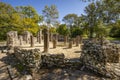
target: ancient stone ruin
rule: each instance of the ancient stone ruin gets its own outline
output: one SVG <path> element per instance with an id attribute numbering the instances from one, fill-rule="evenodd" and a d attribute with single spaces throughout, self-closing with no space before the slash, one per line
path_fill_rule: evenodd
<path id="1" fill-rule="evenodd" d="M 19 44 L 18 41 L 18 36 L 17 31 L 11 31 L 7 33 L 7 45 L 10 49 L 11 48 L 18 45 Z"/>
<path id="2" fill-rule="evenodd" d="M 30 36 L 33 35 L 29 32 L 28 31 L 24 31 L 23 34 L 23 41 L 25 41 L 27 45 L 28 44 L 30 43 Z"/>
<path id="3" fill-rule="evenodd" d="M 84 44 L 82 48 L 82 53 L 80 59 L 81 60 L 83 65 L 82 69 L 86 68 L 93 71 L 98 74 L 106 76 L 108 76 L 107 73 L 109 73 L 106 67 L 107 62 L 113 62 L 111 63 L 118 62 L 119 62 L 119 56 L 120 54 L 118 50 L 118 46 L 114 46 L 117 44 L 107 43 L 107 44 L 103 46 L 99 44 L 93 42 L 89 40 L 85 40 L 87 41 L 84 41 Z M 111 46 L 109 45 L 112 44 Z M 105 41 L 104 43 L 106 43 Z M 119 48 L 120 50 L 120 47 Z"/>
<path id="4" fill-rule="evenodd" d="M 11 31 L 7 33 L 7 47 L 10 49 L 8 50 L 13 50 L 13 52 L 17 59 L 32 72 L 34 73 L 34 71 L 36 72 L 40 70 L 38 69 L 45 68 L 66 68 L 82 70 L 86 69 L 91 71 L 95 73 L 100 75 L 109 77 L 113 76 L 110 72 L 106 67 L 107 63 L 118 63 L 120 60 L 119 61 L 120 51 L 120 45 L 113 43 L 109 42 L 108 40 L 104 40 L 103 45 L 101 45 L 100 41 L 88 40 L 82 40 L 82 37 L 80 36 L 78 36 L 75 38 L 70 39 L 69 42 L 68 47 L 69 49 L 73 47 L 73 43 L 74 44 L 77 46 L 79 46 L 79 44 L 81 44 L 82 50 L 81 54 L 79 58 L 80 59 L 74 60 L 65 58 L 65 56 L 63 53 L 59 54 L 53 54 L 49 53 L 49 40 L 50 36 L 48 28 L 43 30 L 44 36 L 44 52 L 40 51 L 40 49 L 35 49 L 35 44 L 41 43 L 40 38 L 41 40 L 41 32 L 38 32 L 37 40 L 30 32 L 26 31 L 25 31 L 23 35 L 18 35 L 16 31 Z M 57 46 L 58 37 L 56 34 L 52 36 L 53 48 L 56 48 Z M 32 49 L 25 49 L 20 46 L 24 45 L 24 44 L 29 45 L 27 46 L 34 48 Z M 67 41 L 67 36 L 66 39 Z M 9 51 L 7 52 L 10 53 Z M 83 43 L 81 42 L 83 41 Z"/>

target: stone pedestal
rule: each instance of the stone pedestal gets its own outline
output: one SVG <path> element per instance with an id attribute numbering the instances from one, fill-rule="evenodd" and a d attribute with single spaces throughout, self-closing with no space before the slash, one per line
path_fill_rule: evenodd
<path id="1" fill-rule="evenodd" d="M 55 39 L 53 39 L 53 48 L 56 48 L 57 42 L 57 40 Z"/>
<path id="2" fill-rule="evenodd" d="M 73 41 L 71 39 L 69 42 L 69 48 L 72 48 Z"/>
<path id="3" fill-rule="evenodd" d="M 11 31 L 7 33 L 7 46 L 10 48 L 17 46 L 18 46 L 18 42 L 19 44 L 18 40 L 18 36 L 17 31 Z"/>
<path id="4" fill-rule="evenodd" d="M 67 41 L 67 36 L 64 36 L 64 44 L 66 47 Z"/>
<path id="5" fill-rule="evenodd" d="M 48 29 L 44 29 L 43 33 L 44 31 L 44 52 L 48 52 L 49 50 L 49 30 Z"/>
<path id="6" fill-rule="evenodd" d="M 80 38 L 79 43 L 82 44 L 82 36 L 80 36 Z"/>
<path id="7" fill-rule="evenodd" d="M 31 35 L 30 38 L 30 46 L 33 47 L 34 47 L 34 43 L 35 45 L 34 40 L 34 36 Z"/>
<path id="8" fill-rule="evenodd" d="M 7 42 L 8 52 L 9 54 L 14 53 L 14 48 L 15 46 L 19 46 L 18 36 L 17 31 L 11 31 L 7 33 Z"/>
<path id="9" fill-rule="evenodd" d="M 23 39 L 26 43 L 27 44 L 31 43 L 30 42 L 30 37 L 32 34 L 28 31 L 24 31 L 23 34 Z"/>
<path id="10" fill-rule="evenodd" d="M 41 44 L 42 38 L 42 31 L 40 30 L 37 34 L 37 43 L 38 41 L 40 45 Z"/>
<path id="11" fill-rule="evenodd" d="M 19 39 L 20 45 L 23 45 L 23 36 L 19 35 Z"/>
<path id="12" fill-rule="evenodd" d="M 76 42 L 75 38 L 72 38 L 73 44 L 75 44 L 75 40 Z"/>
<path id="13" fill-rule="evenodd" d="M 52 41 L 53 41 L 53 34 L 51 32 L 49 35 L 49 40 Z"/>
<path id="14" fill-rule="evenodd" d="M 76 39 L 76 46 L 79 46 L 79 36 L 77 36 Z"/>

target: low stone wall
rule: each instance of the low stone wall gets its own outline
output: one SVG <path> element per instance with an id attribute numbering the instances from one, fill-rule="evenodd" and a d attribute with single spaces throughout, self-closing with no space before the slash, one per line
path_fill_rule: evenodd
<path id="1" fill-rule="evenodd" d="M 119 62 L 120 54 L 120 44 L 109 43 L 104 46 L 103 47 L 105 51 L 107 54 L 107 62 L 112 63 L 118 63 Z"/>
<path id="2" fill-rule="evenodd" d="M 98 74 L 105 75 L 107 75 L 108 72 L 106 68 L 106 65 L 108 62 L 113 63 L 117 62 L 118 64 L 120 56 L 119 52 L 120 54 L 120 49 L 119 45 L 108 42 L 110 41 L 105 41 L 103 45 L 101 45 L 98 43 L 92 42 L 94 41 L 86 40 L 85 42 L 84 40 L 84 45 L 82 47 L 82 53 L 80 59 L 83 65 L 83 68 L 86 68 L 91 70 Z"/>
<path id="3" fill-rule="evenodd" d="M 19 59 L 22 64 L 30 68 L 39 69 L 42 62 L 41 57 L 41 53 L 39 49 L 34 49 L 28 50 L 22 49 L 15 47 L 14 52 L 16 53 L 14 53 L 17 59 Z"/>
<path id="4" fill-rule="evenodd" d="M 65 65 L 62 64 L 64 64 L 64 60 L 65 58 L 64 54 L 45 54 L 41 56 L 42 60 L 42 66 L 45 68 L 57 67 L 61 67 Z"/>
<path id="5" fill-rule="evenodd" d="M 80 62 L 80 60 L 78 59 L 66 59 L 64 54 L 63 53 L 59 54 L 50 54 L 46 53 L 45 55 L 45 53 L 41 53 L 39 49 L 35 49 L 27 50 L 16 47 L 15 48 L 15 53 L 14 53 L 18 60 L 24 65 L 30 68 L 38 69 L 41 68 L 66 68 L 75 69 L 79 69 L 80 67 L 79 68 Z"/>
<path id="6" fill-rule="evenodd" d="M 106 70 L 105 67 L 105 66 L 107 62 L 106 63 L 107 59 L 107 56 L 105 52 L 104 54 L 104 51 L 101 45 L 97 45 L 97 44 L 92 42 L 92 41 L 87 40 L 86 42 L 85 40 L 83 47 L 82 48 L 82 52 L 80 60 L 82 61 L 82 63 L 84 66 L 85 67 L 92 70 L 93 71 L 99 73 L 104 74 L 104 70 Z"/>

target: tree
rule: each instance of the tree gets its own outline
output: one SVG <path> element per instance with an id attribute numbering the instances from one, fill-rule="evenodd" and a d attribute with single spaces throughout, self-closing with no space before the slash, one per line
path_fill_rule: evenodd
<path id="1" fill-rule="evenodd" d="M 43 11 L 43 13 L 44 19 L 46 23 L 54 25 L 54 23 L 55 25 L 59 16 L 59 13 L 56 6 L 55 5 L 51 5 L 50 7 L 46 5 Z"/>
<path id="2" fill-rule="evenodd" d="M 118 0 L 113 0 L 115 1 L 111 0 L 101 0 L 103 1 L 99 1 L 93 2 L 86 7 L 85 6 L 85 11 L 86 15 L 84 15 L 85 22 L 87 22 L 89 30 L 90 36 L 91 39 L 93 36 L 94 31 L 95 33 L 95 29 L 97 25 L 99 22 L 100 21 L 102 21 L 103 24 L 107 25 L 115 23 L 119 18 L 119 16 L 120 10 L 119 12 L 118 8 L 120 5 L 119 3 L 118 5 Z"/>
<path id="3" fill-rule="evenodd" d="M 113 26 L 112 29 L 110 31 L 110 33 L 109 33 L 111 37 L 120 37 L 120 20 L 119 20 L 115 23 L 111 25 Z"/>
<path id="4" fill-rule="evenodd" d="M 85 11 L 87 15 L 84 16 L 85 19 L 88 23 L 90 35 L 89 36 L 91 39 L 93 37 L 94 29 L 94 27 L 96 23 L 97 19 L 96 14 L 96 7 L 94 3 L 91 3 L 91 4 L 86 7 L 85 6 Z"/>
<path id="5" fill-rule="evenodd" d="M 54 27 L 50 27 L 49 29 L 50 33 L 56 33 L 56 28 Z"/>
<path id="6" fill-rule="evenodd" d="M 39 29 L 39 25 L 38 24 L 41 20 L 42 22 L 42 16 L 39 16 L 36 11 L 32 6 L 17 6 L 16 8 L 16 12 L 19 13 L 19 14 L 21 17 L 24 28 L 24 30 L 27 30 L 31 32 L 35 35 L 38 31 Z"/>
<path id="7" fill-rule="evenodd" d="M 68 27 L 64 24 L 61 24 L 57 29 L 57 31 L 59 34 L 64 36 L 64 43 L 66 46 L 67 40 L 67 35 L 69 35 L 70 31 L 69 33 L 69 29 L 66 28 Z"/>
<path id="8" fill-rule="evenodd" d="M 95 29 L 95 31 L 96 37 L 101 38 L 108 36 L 108 34 L 107 27 L 101 22 L 103 21 L 99 21 L 96 26 Z"/>
<path id="9" fill-rule="evenodd" d="M 6 33 L 11 30 L 13 29 L 13 25 L 12 27 L 11 22 L 12 14 L 16 12 L 15 11 L 14 9 L 11 5 L 1 2 L 0 3 L 0 32 L 1 30 L 0 35 L 0 40 L 5 40 L 6 38 Z"/>
<path id="10" fill-rule="evenodd" d="M 120 6 L 119 2 L 120 2 L 119 0 L 102 0 L 102 4 L 104 4 L 101 6 L 104 6 L 103 11 L 104 9 L 106 23 L 111 23 L 115 22 L 119 19 L 120 19 L 119 15 L 120 17 L 120 12 L 119 8 Z"/>
<path id="11" fill-rule="evenodd" d="M 77 20 L 78 16 L 75 14 L 66 14 L 68 15 L 64 16 L 63 20 L 69 27 L 73 25 L 75 25 L 75 23 Z"/>
<path id="12" fill-rule="evenodd" d="M 83 34 L 83 32 L 81 28 L 77 27 L 73 27 L 71 33 L 71 37 L 76 38 L 74 37 L 79 36 Z"/>

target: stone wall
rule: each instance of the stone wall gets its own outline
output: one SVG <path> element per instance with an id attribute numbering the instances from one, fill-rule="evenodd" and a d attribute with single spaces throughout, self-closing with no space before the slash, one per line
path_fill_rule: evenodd
<path id="1" fill-rule="evenodd" d="M 40 68 L 54 68 L 52 67 L 58 68 L 56 67 L 63 68 L 77 69 L 75 68 L 79 69 L 80 67 L 79 68 L 80 63 L 79 58 L 77 61 L 72 59 L 66 59 L 64 54 L 63 53 L 59 54 L 50 54 L 46 53 L 45 55 L 45 53 L 41 53 L 39 49 L 33 49 L 29 50 L 23 49 L 16 47 L 15 48 L 15 55 L 20 62 L 27 67 L 31 69 L 32 67 L 32 69 L 34 68 L 36 70 Z"/>
<path id="2" fill-rule="evenodd" d="M 101 45 L 98 43 L 92 42 L 94 41 L 87 40 L 83 42 L 85 43 L 84 44 L 82 48 L 82 53 L 80 59 L 82 61 L 83 67 L 84 68 L 90 69 L 91 70 L 98 74 L 105 75 L 106 75 L 107 72 L 106 65 L 109 61 L 110 62 L 114 63 L 115 62 L 119 62 L 120 54 L 120 47 L 116 44 L 108 42 L 110 41 L 105 41 L 104 40 L 103 45 Z"/>
<path id="3" fill-rule="evenodd" d="M 110 43 L 106 44 L 106 46 L 103 46 L 105 51 L 107 54 L 107 62 L 112 63 L 118 63 L 119 62 L 120 52 L 120 44 L 119 44 Z"/>
<path id="4" fill-rule="evenodd" d="M 96 45 L 98 44 L 91 42 L 93 41 L 86 40 L 88 41 L 84 41 L 84 44 L 82 48 L 82 52 L 80 60 L 81 60 L 83 65 L 84 65 L 84 67 L 89 69 L 95 72 L 99 73 L 104 74 L 104 70 L 106 70 L 105 65 L 106 65 L 107 57 L 106 53 L 104 53 L 104 51 L 101 45 Z"/>
<path id="5" fill-rule="evenodd" d="M 62 66 L 64 63 L 64 58 L 65 58 L 64 54 L 45 54 L 41 56 L 42 60 L 42 64 L 44 68 L 58 67 L 62 67 Z"/>
<path id="6" fill-rule="evenodd" d="M 42 61 L 41 60 L 41 53 L 39 49 L 33 49 L 29 50 L 23 49 L 16 47 L 15 46 L 14 51 L 16 53 L 14 53 L 17 59 L 24 65 L 29 68 L 39 69 Z"/>

